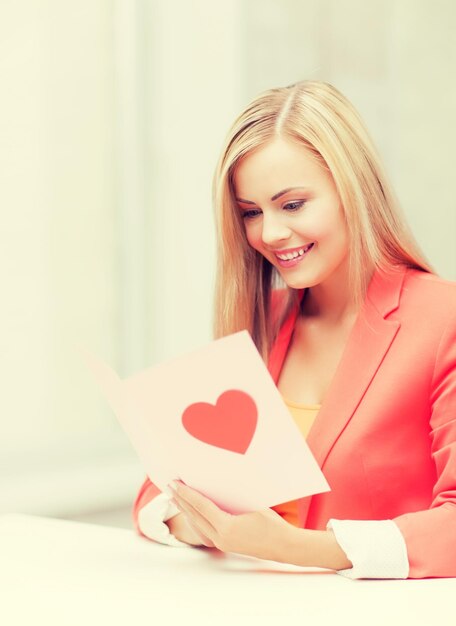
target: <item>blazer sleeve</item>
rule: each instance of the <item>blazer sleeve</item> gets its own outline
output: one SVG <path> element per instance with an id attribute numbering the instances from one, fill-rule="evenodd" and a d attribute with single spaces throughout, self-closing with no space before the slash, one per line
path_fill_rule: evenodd
<path id="1" fill-rule="evenodd" d="M 153 499 L 161 493 L 160 489 L 147 477 L 140 489 L 134 503 L 132 512 L 133 520 L 134 527 L 139 534 L 143 535 L 140 528 L 138 520 L 139 511 Z"/>
<path id="2" fill-rule="evenodd" d="M 432 457 L 435 463 L 437 476 L 432 495 L 432 501 L 429 509 L 397 516 L 394 520 L 404 537 L 406 543 L 410 567 L 409 578 L 439 577 L 456 577 L 456 310 L 443 334 L 437 351 L 430 393 L 431 410 L 430 431 Z"/>

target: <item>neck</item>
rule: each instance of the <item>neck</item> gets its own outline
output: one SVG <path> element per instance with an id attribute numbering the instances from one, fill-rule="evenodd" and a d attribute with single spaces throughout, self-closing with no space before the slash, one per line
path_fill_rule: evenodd
<path id="1" fill-rule="evenodd" d="M 348 274 L 345 270 L 344 272 L 335 272 L 323 282 L 308 288 L 306 291 L 302 305 L 302 312 L 306 317 L 310 317 L 323 322 L 337 324 L 357 314 L 359 307 L 355 303 L 351 292 L 348 286 Z M 372 276 L 374 270 L 367 270 L 366 275 L 368 283 Z"/>

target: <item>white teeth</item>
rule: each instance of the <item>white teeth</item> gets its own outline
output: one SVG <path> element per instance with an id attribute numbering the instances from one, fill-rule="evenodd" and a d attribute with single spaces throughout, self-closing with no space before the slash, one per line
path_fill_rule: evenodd
<path id="1" fill-rule="evenodd" d="M 282 254 L 278 254 L 276 255 L 279 259 L 284 260 L 290 260 L 299 256 L 301 256 L 305 254 L 313 245 L 314 244 L 310 244 L 305 247 L 295 251 L 292 253 Z"/>

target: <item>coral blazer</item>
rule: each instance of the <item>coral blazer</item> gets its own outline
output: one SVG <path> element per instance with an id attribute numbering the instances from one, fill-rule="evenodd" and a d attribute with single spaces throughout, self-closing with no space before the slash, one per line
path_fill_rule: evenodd
<path id="1" fill-rule="evenodd" d="M 329 519 L 372 520 L 392 519 L 396 523 L 405 539 L 410 567 L 409 577 L 456 577 L 456 284 L 417 270 L 399 268 L 388 272 L 376 270 L 370 283 L 365 301 L 358 315 L 332 382 L 307 438 L 307 442 L 331 487 L 330 492 L 300 499 L 298 505 L 300 524 L 303 528 L 324 529 Z M 271 352 L 268 365 L 272 377 L 277 383 L 300 309 L 298 304 L 284 322 Z M 137 512 L 160 491 L 147 479 L 135 502 L 134 517 L 137 526 Z"/>

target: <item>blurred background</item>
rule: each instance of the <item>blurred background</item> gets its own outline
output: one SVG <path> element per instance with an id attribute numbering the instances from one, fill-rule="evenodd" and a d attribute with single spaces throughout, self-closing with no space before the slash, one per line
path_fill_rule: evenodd
<path id="1" fill-rule="evenodd" d="M 243 106 L 260 91 L 306 78 L 330 81 L 351 99 L 362 115 L 376 143 L 416 237 L 436 270 L 445 278 L 456 280 L 456 201 L 453 193 L 456 95 L 456 3 L 447 0 L 123 0 L 0 0 L 0 377 L 0 513 L 21 512 L 129 526 L 131 505 L 144 474 L 130 445 L 76 350 L 81 343 L 108 362 L 123 378 L 143 368 L 205 344 L 211 337 L 211 312 L 215 257 L 211 192 L 212 173 L 227 128 Z"/>

